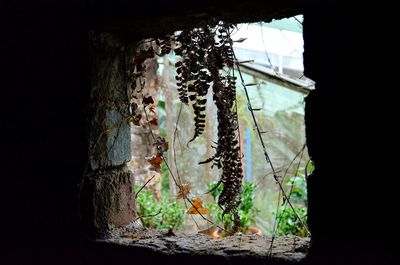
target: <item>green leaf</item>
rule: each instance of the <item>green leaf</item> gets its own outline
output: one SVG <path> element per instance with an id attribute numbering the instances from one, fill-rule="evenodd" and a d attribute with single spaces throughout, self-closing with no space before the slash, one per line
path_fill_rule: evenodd
<path id="1" fill-rule="evenodd" d="M 158 103 L 159 107 L 164 110 L 165 110 L 165 101 L 161 100 L 159 100 Z"/>

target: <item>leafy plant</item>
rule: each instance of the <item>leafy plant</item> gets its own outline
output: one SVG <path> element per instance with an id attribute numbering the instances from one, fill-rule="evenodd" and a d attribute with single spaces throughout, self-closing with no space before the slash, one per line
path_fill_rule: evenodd
<path id="1" fill-rule="evenodd" d="M 239 231 L 246 232 L 250 225 L 254 225 L 256 222 L 256 218 L 260 211 L 254 204 L 255 192 L 256 185 L 252 183 L 245 180 L 243 183 L 243 187 L 242 191 L 240 195 L 241 203 L 238 209 L 239 221 L 240 222 Z M 216 222 L 223 225 L 224 228 L 228 231 L 232 231 L 234 228 L 234 217 L 232 213 L 227 214 L 223 215 L 223 211 L 217 204 L 218 199 L 224 187 L 216 182 L 214 182 L 209 185 L 210 194 L 213 196 L 215 202 L 208 205 L 211 211 L 211 212 L 215 214 Z"/>
<path id="2" fill-rule="evenodd" d="M 287 206 L 280 209 L 277 214 L 278 220 L 278 224 L 276 234 L 277 236 L 286 235 L 295 235 L 303 237 L 307 236 L 307 232 L 298 219 L 295 214 L 304 221 L 306 220 L 307 216 L 307 197 L 306 176 L 311 173 L 314 168 L 313 164 L 310 160 L 311 163 L 307 163 L 306 168 L 298 169 L 296 176 L 289 178 L 285 180 L 285 184 L 290 188 L 290 200 L 294 206 L 295 213 L 292 208 Z"/>
<path id="3" fill-rule="evenodd" d="M 306 182 L 304 176 L 295 176 L 297 177 L 292 177 L 287 179 L 285 184 L 289 187 L 291 191 L 290 196 L 290 201 L 293 203 L 298 203 L 303 204 L 307 207 L 307 191 Z"/>
<path id="4" fill-rule="evenodd" d="M 137 209 L 137 213 L 141 218 L 142 223 L 145 227 L 152 228 L 158 230 L 167 230 L 181 227 L 183 224 L 184 209 L 180 206 L 178 202 L 172 201 L 168 198 L 167 194 L 163 194 L 159 200 L 155 197 L 153 192 L 149 190 L 143 189 L 138 195 L 136 201 Z M 136 191 L 140 189 L 139 185 L 134 187 Z"/>
<path id="5" fill-rule="evenodd" d="M 161 174 L 160 178 L 161 182 L 161 190 L 165 193 L 169 193 L 170 189 L 169 182 L 169 172 L 167 167 L 165 163 L 164 163 L 162 164 L 161 165 L 161 169 L 160 167 Z"/>
<path id="6" fill-rule="evenodd" d="M 278 220 L 280 220 L 276 233 L 277 236 L 288 235 L 295 235 L 303 237 L 307 236 L 307 232 L 296 217 L 291 207 L 286 207 L 278 211 Z M 298 216 L 303 219 L 304 221 L 307 216 L 307 207 L 301 206 L 294 206 L 294 208 Z"/>

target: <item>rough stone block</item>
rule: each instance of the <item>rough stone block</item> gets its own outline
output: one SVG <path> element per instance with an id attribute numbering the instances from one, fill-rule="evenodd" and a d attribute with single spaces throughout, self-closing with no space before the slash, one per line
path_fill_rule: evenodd
<path id="1" fill-rule="evenodd" d="M 131 154 L 129 116 L 129 102 L 127 88 L 128 88 L 125 44 L 116 37 L 110 34 L 104 33 L 91 33 L 91 103 L 90 108 L 92 115 L 90 121 L 90 166 L 93 171 L 98 169 L 119 166 L 130 160 Z"/>
<path id="2" fill-rule="evenodd" d="M 87 175 L 83 190 L 83 204 L 81 208 L 81 213 L 83 217 L 83 223 L 85 236 L 92 239 L 97 238 L 107 238 L 112 227 L 120 227 L 130 223 L 135 219 L 134 199 L 132 187 L 133 177 L 131 172 L 123 169 L 115 169 L 104 173 L 99 173 L 88 176 Z"/>

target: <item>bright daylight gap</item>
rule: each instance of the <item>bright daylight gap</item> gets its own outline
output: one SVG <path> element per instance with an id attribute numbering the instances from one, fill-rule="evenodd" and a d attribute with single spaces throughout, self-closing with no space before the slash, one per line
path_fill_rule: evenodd
<path id="1" fill-rule="evenodd" d="M 242 155 L 243 185 L 239 213 L 242 233 L 262 234 L 279 236 L 286 235 L 308 236 L 308 232 L 296 215 L 306 224 L 307 212 L 307 193 L 305 177 L 312 171 L 313 165 L 309 158 L 306 145 L 304 118 L 304 99 L 314 87 L 314 82 L 303 75 L 303 56 L 302 15 L 266 23 L 240 24 L 232 30 L 231 36 L 235 55 L 240 64 L 239 68 L 244 80 L 257 123 L 278 180 L 292 205 L 285 203 L 285 198 L 276 182 L 271 166 L 266 161 L 239 76 L 238 67 L 233 68 L 236 78 L 236 99 L 239 129 L 239 142 Z M 134 189 L 138 192 L 136 200 L 138 220 L 143 226 L 159 230 L 170 230 L 188 233 L 203 233 L 219 239 L 225 235 L 222 229 L 232 227 L 232 217 L 226 216 L 222 220 L 222 209 L 216 204 L 222 188 L 213 189 L 220 178 L 221 171 L 211 163 L 198 165 L 215 154 L 218 129 L 216 114 L 217 110 L 213 100 L 210 85 L 206 107 L 206 121 L 204 132 L 192 142 L 188 143 L 195 131 L 193 111 L 191 107 L 180 103 L 178 95 L 175 64 L 181 59 L 172 51 L 169 55 L 146 60 L 145 84 L 142 95 L 153 98 L 154 103 L 132 127 L 132 160 L 128 163 L 135 176 L 136 181 Z M 168 144 L 168 150 L 163 154 L 168 164 L 154 160 L 154 135 L 156 139 L 164 139 Z M 176 182 L 184 188 L 193 204 L 181 199 L 182 194 Z M 200 205 L 201 216 L 192 209 L 194 205 Z M 175 175 L 175 180 L 171 177 L 170 171 Z M 172 50 L 177 47 L 172 44 Z"/>

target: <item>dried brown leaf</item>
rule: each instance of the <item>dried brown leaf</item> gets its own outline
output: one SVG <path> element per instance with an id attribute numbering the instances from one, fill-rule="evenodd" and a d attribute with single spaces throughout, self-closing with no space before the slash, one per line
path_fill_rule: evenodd
<path id="1" fill-rule="evenodd" d="M 162 155 L 158 154 L 152 157 L 147 159 L 146 157 L 146 159 L 152 166 L 158 170 L 160 169 L 160 166 L 163 161 Z"/>
<path id="2" fill-rule="evenodd" d="M 158 126 L 158 120 L 156 118 L 152 118 L 154 119 L 149 120 L 149 124 L 153 125 L 154 126 Z"/>
<path id="3" fill-rule="evenodd" d="M 134 125 L 139 126 L 140 126 L 141 114 L 137 114 L 137 115 L 131 117 L 131 121 Z"/>
<path id="4" fill-rule="evenodd" d="M 155 112 L 154 108 L 155 110 L 154 106 L 150 106 L 149 108 L 149 112 L 152 113 L 156 114 L 155 113 Z"/>
<path id="5" fill-rule="evenodd" d="M 152 97 L 150 96 L 146 97 L 144 97 L 142 101 L 142 103 L 146 106 L 152 104 L 154 104 L 154 101 Z"/>
<path id="6" fill-rule="evenodd" d="M 209 213 L 209 209 L 205 208 L 202 207 L 202 200 L 199 198 L 197 198 L 192 200 L 192 207 L 188 209 L 187 213 L 190 214 L 207 214 Z"/>
<path id="7" fill-rule="evenodd" d="M 134 233 L 128 233 L 123 235 L 120 237 L 128 238 L 137 239 L 141 239 L 148 238 L 149 236 L 144 234 Z"/>
<path id="8" fill-rule="evenodd" d="M 179 186 L 179 190 L 176 198 L 179 199 L 186 199 L 191 189 L 191 184 L 190 183 L 183 185 Z"/>
<path id="9" fill-rule="evenodd" d="M 203 234 L 211 237 L 215 239 L 221 239 L 220 230 L 215 226 L 217 225 L 214 225 L 210 227 L 210 228 L 198 231 L 199 234 Z"/>

